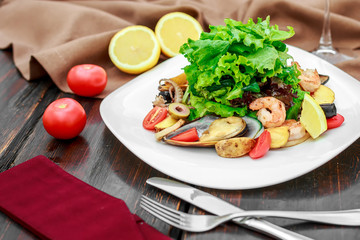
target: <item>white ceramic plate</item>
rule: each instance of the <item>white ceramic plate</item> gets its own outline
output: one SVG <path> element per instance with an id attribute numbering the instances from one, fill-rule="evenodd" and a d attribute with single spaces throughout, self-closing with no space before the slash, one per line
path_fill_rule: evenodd
<path id="1" fill-rule="evenodd" d="M 139 76 L 113 92 L 102 101 L 100 108 L 101 115 L 106 125 L 115 136 L 131 151 L 142 160 L 156 169 L 176 179 L 193 184 L 211 188 L 232 190 L 257 188 L 272 185 L 293 179 L 311 171 L 332 159 L 360 137 L 360 126 L 359 122 L 360 116 L 360 85 L 358 81 L 331 64 L 301 49 L 289 46 L 289 52 L 303 68 L 316 68 L 319 73 L 330 75 L 330 81 L 326 84 L 335 92 L 337 111 L 345 117 L 345 121 L 341 127 L 327 131 L 315 140 L 309 140 L 299 145 L 293 147 L 269 151 L 267 155 L 260 159 L 254 160 L 247 156 L 234 159 L 228 159 L 219 157 L 213 148 L 186 148 L 168 145 L 164 143 L 156 141 L 153 132 L 145 130 L 142 126 L 143 119 L 152 108 L 152 103 L 157 93 L 158 81 L 162 78 L 172 77 L 181 73 L 184 66 L 188 64 L 183 56 L 177 56 L 162 63 L 153 69 Z"/>

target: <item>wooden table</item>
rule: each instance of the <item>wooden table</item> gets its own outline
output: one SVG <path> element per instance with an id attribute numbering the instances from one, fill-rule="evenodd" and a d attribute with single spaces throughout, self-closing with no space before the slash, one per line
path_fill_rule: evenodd
<path id="1" fill-rule="evenodd" d="M 139 201 L 142 194 L 158 199 L 169 206 L 189 212 L 203 213 L 202 211 L 162 191 L 146 185 L 146 179 L 150 177 L 169 177 L 151 167 L 139 159 L 120 142 L 113 135 L 104 124 L 99 113 L 100 99 L 84 98 L 62 92 L 54 85 L 48 76 L 31 82 L 25 81 L 18 72 L 14 65 L 11 51 L 0 51 L 0 123 L 1 127 L 0 148 L 0 172 L 5 171 L 11 167 L 38 155 L 44 155 L 62 167 L 66 171 L 99 189 L 116 197 L 123 199 L 127 204 L 131 212 L 135 213 L 155 228 L 174 239 L 271 239 L 264 235 L 229 223 L 206 233 L 194 234 L 175 229 L 155 218 L 140 208 Z M 235 191 L 229 191 L 200 188 L 205 191 L 218 196 L 244 209 L 275 209 L 298 210 L 336 210 L 354 208 L 360 208 L 360 185 L 358 177 L 359 173 L 360 139 L 329 162 L 309 173 L 290 181 L 273 186 L 253 190 Z M 46 107 L 54 100 L 63 97 L 69 97 L 77 100 L 84 106 L 88 119 L 87 124 L 80 136 L 72 140 L 64 141 L 57 140 L 46 133 L 42 123 L 42 115 Z M 307 223 L 291 220 L 269 219 L 274 223 L 296 232 L 315 239 L 338 240 L 360 239 L 360 227 L 346 227 Z M 10 219 L 4 214 L 0 212 L 0 239 L 36 239 L 36 237 Z"/>

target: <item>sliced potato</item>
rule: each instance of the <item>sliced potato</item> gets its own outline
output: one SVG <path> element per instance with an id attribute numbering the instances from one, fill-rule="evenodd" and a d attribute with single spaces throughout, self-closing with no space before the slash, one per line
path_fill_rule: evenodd
<path id="1" fill-rule="evenodd" d="M 222 140 L 216 143 L 215 146 L 216 151 L 219 156 L 227 158 L 235 158 L 240 157 L 246 154 L 251 151 L 251 149 L 255 146 L 256 140 L 255 140 L 251 138 L 244 137 L 241 137 L 237 138 L 233 138 Z"/>
<path id="2" fill-rule="evenodd" d="M 329 103 L 333 103 L 335 99 L 335 93 L 329 88 L 323 85 L 319 85 L 321 86 L 311 95 L 315 100 L 316 102 L 320 104 Z"/>
<path id="3" fill-rule="evenodd" d="M 171 78 L 174 82 L 175 82 L 180 86 L 189 84 L 188 83 L 188 82 L 186 78 L 186 74 L 184 72 L 179 75 Z"/>
<path id="4" fill-rule="evenodd" d="M 155 131 L 158 132 L 175 124 L 175 123 L 179 120 L 175 119 L 169 115 L 170 116 L 168 116 L 163 120 L 162 121 L 155 125 Z"/>
<path id="5" fill-rule="evenodd" d="M 271 138 L 271 145 L 270 147 L 271 149 L 278 148 L 285 146 L 288 141 L 289 137 L 289 127 L 287 126 L 280 126 L 282 127 L 269 128 L 265 130 L 267 130 L 270 132 Z"/>

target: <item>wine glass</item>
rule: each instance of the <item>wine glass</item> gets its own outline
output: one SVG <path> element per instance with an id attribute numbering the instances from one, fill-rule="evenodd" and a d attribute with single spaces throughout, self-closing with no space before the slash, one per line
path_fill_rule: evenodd
<path id="1" fill-rule="evenodd" d="M 334 64 L 353 59 L 353 57 L 344 54 L 339 52 L 333 47 L 332 42 L 330 24 L 330 0 L 325 0 L 324 19 L 322 31 L 318 48 L 312 52 L 314 54 L 328 61 L 329 62 Z"/>

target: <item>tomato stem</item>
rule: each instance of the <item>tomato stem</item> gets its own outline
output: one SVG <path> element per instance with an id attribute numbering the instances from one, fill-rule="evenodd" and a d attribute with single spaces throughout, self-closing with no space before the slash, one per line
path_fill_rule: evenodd
<path id="1" fill-rule="evenodd" d="M 67 104 L 63 103 L 59 105 L 58 104 L 58 108 L 59 108 L 63 109 L 67 107 Z"/>

